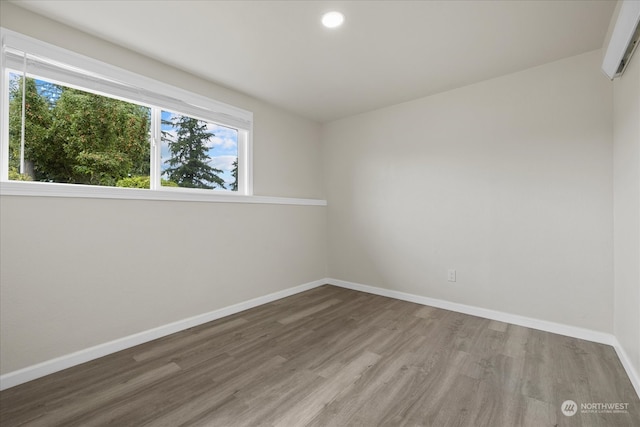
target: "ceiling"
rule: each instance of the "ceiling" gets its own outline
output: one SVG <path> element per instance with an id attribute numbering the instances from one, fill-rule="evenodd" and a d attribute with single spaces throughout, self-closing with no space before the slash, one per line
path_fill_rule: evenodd
<path id="1" fill-rule="evenodd" d="M 601 48 L 616 1 L 516 1 L 188 1 L 183 1 L 19 0 L 15 4 L 227 87 L 235 89 L 319 122 L 323 122 L 429 95 Z M 329 31 L 320 24 L 321 13 L 339 9 L 345 16 L 344 26 Z"/>

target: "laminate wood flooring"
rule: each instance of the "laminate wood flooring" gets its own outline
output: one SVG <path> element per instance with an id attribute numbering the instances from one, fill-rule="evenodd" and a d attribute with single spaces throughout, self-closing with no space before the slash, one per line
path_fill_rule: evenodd
<path id="1" fill-rule="evenodd" d="M 640 427 L 640 402 L 612 347 L 527 328 L 327 285 L 150 342 L 0 392 L 0 426 L 283 426 L 461 426 L 514 427 L 575 426 Z M 562 414 L 560 405 L 569 399 L 576 403 L 577 414 L 569 417 Z M 592 404 L 626 403 L 626 411 L 608 411 Z M 589 411 L 581 404 L 591 404 Z"/>

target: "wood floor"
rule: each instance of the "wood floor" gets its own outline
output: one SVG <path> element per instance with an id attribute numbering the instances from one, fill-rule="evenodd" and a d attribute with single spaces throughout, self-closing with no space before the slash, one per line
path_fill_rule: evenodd
<path id="1" fill-rule="evenodd" d="M 533 426 L 587 426 L 640 427 L 640 402 L 612 347 L 452 312 L 330 286 L 324 286 L 108 356 L 1 392 L 0 397 L 0 425 L 5 426 L 286 426 Z M 580 412 L 582 403 L 627 403 L 627 413 Z M 569 418 L 559 408 L 566 399 L 577 402 L 578 412 Z"/>

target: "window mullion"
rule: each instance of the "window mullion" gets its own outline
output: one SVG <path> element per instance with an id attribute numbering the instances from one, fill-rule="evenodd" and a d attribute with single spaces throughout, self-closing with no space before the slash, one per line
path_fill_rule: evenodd
<path id="1" fill-rule="evenodd" d="M 241 194 L 252 195 L 253 193 L 252 169 L 253 169 L 251 153 L 252 153 L 251 147 L 250 132 L 243 130 L 238 130 L 238 190 Z"/>
<path id="2" fill-rule="evenodd" d="M 156 190 L 161 189 L 161 169 L 160 165 L 161 149 L 161 109 L 156 107 L 151 107 L 151 135 L 150 170 L 150 190 Z"/>

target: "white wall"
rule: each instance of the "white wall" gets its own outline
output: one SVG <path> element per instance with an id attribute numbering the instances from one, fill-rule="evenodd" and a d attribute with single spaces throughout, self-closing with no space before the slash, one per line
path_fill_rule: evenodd
<path id="1" fill-rule="evenodd" d="M 321 206 L 266 205 L 51 198 L 1 196 L 0 201 L 0 373 L 6 373 L 95 345 L 315 280 L 326 276 L 326 208 Z M 257 195 L 311 198 L 323 197 L 320 158 L 320 126 L 257 100 L 221 87 L 2 2 L 0 24 L 5 27 L 138 73 L 191 90 L 254 112 L 254 188 Z"/>
<path id="2" fill-rule="evenodd" d="M 614 330 L 617 338 L 635 369 L 636 375 L 640 374 L 640 54 L 636 52 L 622 77 L 614 81 L 614 237 L 615 313 L 614 322 Z"/>
<path id="3" fill-rule="evenodd" d="M 2 369 L 5 373 L 59 356 L 318 279 L 325 276 L 324 246 L 325 207 L 186 202 L 154 202 L 123 200 L 95 200 L 25 197 L 3 197 L 0 203 L 1 250 L 2 256 L 0 319 Z"/>
<path id="4" fill-rule="evenodd" d="M 601 53 L 596 51 L 459 89 L 329 123 L 322 129 L 329 226 L 329 277 L 606 332 L 613 332 L 612 197 L 612 87 L 599 70 Z M 457 268 L 457 283 L 447 283 L 448 268 Z"/>

